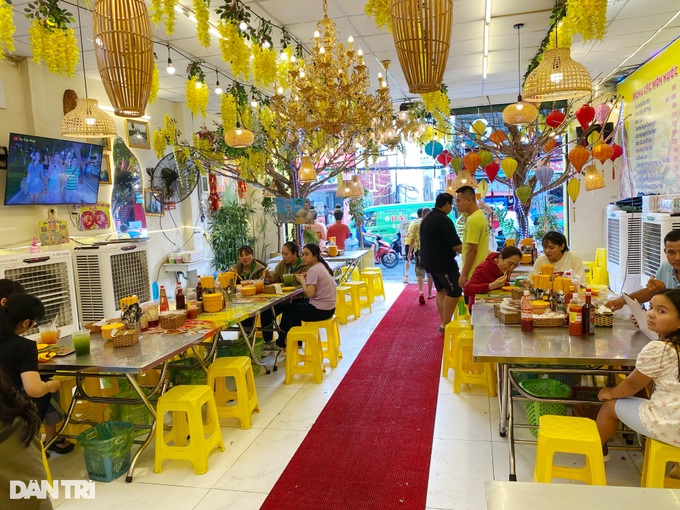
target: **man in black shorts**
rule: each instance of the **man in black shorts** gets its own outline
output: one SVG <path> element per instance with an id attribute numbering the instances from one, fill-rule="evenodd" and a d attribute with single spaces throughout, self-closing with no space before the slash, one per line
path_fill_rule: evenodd
<path id="1" fill-rule="evenodd" d="M 455 258 L 457 253 L 461 253 L 462 243 L 448 214 L 453 210 L 453 196 L 448 193 L 442 193 L 437 196 L 434 209 L 427 214 L 423 219 L 420 226 L 421 254 L 426 271 L 431 274 L 437 291 L 436 301 L 441 320 L 440 331 L 442 331 L 451 320 L 462 291 L 458 283 L 459 277 L 459 269 Z"/>

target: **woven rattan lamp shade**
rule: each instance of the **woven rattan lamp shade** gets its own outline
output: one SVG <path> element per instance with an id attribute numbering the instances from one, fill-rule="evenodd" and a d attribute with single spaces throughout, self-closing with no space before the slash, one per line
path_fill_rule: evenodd
<path id="1" fill-rule="evenodd" d="M 520 96 L 517 103 L 509 105 L 503 110 L 502 114 L 505 124 L 518 126 L 527 125 L 533 123 L 538 116 L 538 110 L 533 104 L 522 101 Z"/>
<path id="2" fill-rule="evenodd" d="M 301 163 L 298 174 L 298 182 L 303 183 L 313 182 L 316 180 L 317 176 L 312 160 L 309 156 L 302 156 Z"/>
<path id="3" fill-rule="evenodd" d="M 117 135 L 115 124 L 112 118 L 98 107 L 98 101 L 94 99 L 84 98 L 79 98 L 75 108 L 66 114 L 62 120 L 61 133 L 63 137 L 84 138 L 93 138 L 112 137 Z"/>
<path id="4" fill-rule="evenodd" d="M 587 69 L 579 63 L 571 59 L 569 48 L 559 48 L 544 51 L 541 63 L 530 73 L 525 82 L 523 89 L 523 96 L 526 101 L 534 102 L 551 101 L 579 98 L 592 93 L 591 79 Z"/>
<path id="5" fill-rule="evenodd" d="M 392 34 L 400 64 L 411 93 L 426 93 L 440 91 L 449 51 L 453 18 L 453 0 L 392 0 L 390 7 L 392 26 Z"/>
<path id="6" fill-rule="evenodd" d="M 336 197 L 346 198 L 350 197 L 352 191 L 352 187 L 351 180 L 347 179 L 340 179 L 338 183 L 338 188 L 336 191 Z"/>
<path id="7" fill-rule="evenodd" d="M 347 198 L 362 198 L 364 194 L 364 189 L 361 184 L 360 179 L 358 175 L 353 175 L 351 180 L 350 187 L 350 193 Z"/>
<path id="8" fill-rule="evenodd" d="M 246 129 L 240 127 L 236 127 L 238 128 L 227 131 L 224 136 L 225 141 L 227 145 L 233 148 L 244 148 L 249 147 L 253 144 L 254 140 L 254 136 L 252 132 Z"/>
<path id="9" fill-rule="evenodd" d="M 143 117 L 150 93 L 154 64 L 152 32 L 148 12 L 144 0 L 97 0 L 94 5 L 93 20 L 93 32 L 95 55 L 101 79 L 116 115 L 123 117 Z"/>

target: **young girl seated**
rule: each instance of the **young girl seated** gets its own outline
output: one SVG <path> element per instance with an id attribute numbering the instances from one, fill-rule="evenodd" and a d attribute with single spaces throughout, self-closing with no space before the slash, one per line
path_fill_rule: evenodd
<path id="1" fill-rule="evenodd" d="M 659 334 L 659 339 L 648 343 L 641 351 L 636 362 L 636 368 L 623 382 L 614 388 L 603 388 L 598 395 L 599 401 L 605 401 L 597 417 L 597 424 L 606 458 L 608 452 L 606 443 L 616 432 L 619 420 L 638 433 L 671 445 L 680 446 L 680 290 L 665 290 L 652 297 L 651 307 L 647 314 L 647 325 L 650 330 Z M 632 396 L 650 384 L 653 380 L 655 388 L 649 400 Z"/>

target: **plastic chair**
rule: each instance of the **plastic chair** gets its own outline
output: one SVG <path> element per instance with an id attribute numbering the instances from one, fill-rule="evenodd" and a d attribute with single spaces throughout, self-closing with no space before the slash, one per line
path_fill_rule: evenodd
<path id="1" fill-rule="evenodd" d="M 602 445 L 595 421 L 588 418 L 565 416 L 544 415 L 540 417 L 534 477 L 535 482 L 552 483 L 552 478 L 561 478 L 581 481 L 587 484 L 596 485 L 607 485 L 602 449 Z M 585 455 L 585 467 L 577 468 L 553 465 L 553 457 L 556 452 Z"/>
<path id="2" fill-rule="evenodd" d="M 343 357 L 340 348 L 340 335 L 337 317 L 334 316 L 330 319 L 321 321 L 307 322 L 302 321 L 302 326 L 305 327 L 314 328 L 318 330 L 325 329 L 325 339 L 321 338 L 322 351 L 324 359 L 328 359 L 331 367 L 335 368 L 338 364 L 338 360 Z"/>
<path id="3" fill-rule="evenodd" d="M 335 314 L 337 317 L 340 324 L 347 324 L 349 316 L 353 316 L 354 321 L 360 317 L 360 303 L 355 299 L 353 290 L 352 290 L 351 286 L 344 285 L 336 286 L 336 309 Z"/>
<path id="4" fill-rule="evenodd" d="M 450 369 L 454 369 L 457 349 L 457 341 L 458 337 L 462 331 L 471 330 L 471 323 L 469 319 L 457 319 L 448 323 L 445 329 L 442 369 L 442 377 L 448 377 L 448 373 Z"/>
<path id="5" fill-rule="evenodd" d="M 377 296 L 382 296 L 383 300 L 386 299 L 382 274 L 374 271 L 367 271 L 365 270 L 361 272 L 361 279 L 367 283 L 368 295 L 371 302 L 374 302 Z"/>
<path id="6" fill-rule="evenodd" d="M 480 385 L 486 387 L 488 396 L 492 397 L 496 395 L 496 390 L 497 384 L 494 364 L 489 362 L 475 362 L 472 355 L 473 349 L 473 334 L 472 330 L 466 330 L 459 333 L 455 348 L 456 352 L 454 366 L 454 378 L 453 387 L 454 393 L 460 393 L 461 384 Z"/>
<path id="7" fill-rule="evenodd" d="M 317 328 L 297 326 L 290 329 L 287 336 L 286 359 L 286 373 L 284 381 L 285 384 L 291 384 L 293 376 L 297 374 L 309 374 L 313 375 L 315 383 L 320 384 L 323 379 L 323 373 L 326 369 L 323 365 L 323 357 L 320 336 Z M 298 345 L 298 341 L 303 343 L 302 350 L 302 354 Z"/>
<path id="8" fill-rule="evenodd" d="M 350 281 L 342 284 L 351 288 L 352 295 L 352 299 L 356 301 L 360 310 L 363 309 L 368 308 L 370 313 L 372 311 L 372 307 L 368 292 L 368 284 L 364 281 Z"/>
<path id="9" fill-rule="evenodd" d="M 208 455 L 214 448 L 225 449 L 222 438 L 214 395 L 212 389 L 206 385 L 180 385 L 172 388 L 158 399 L 157 406 L 157 424 L 155 438 L 155 450 L 154 473 L 161 473 L 163 461 L 168 459 L 185 460 L 190 461 L 193 465 L 195 474 L 205 474 L 208 470 Z M 172 412 L 172 426 L 169 433 L 164 434 L 164 417 L 167 412 Z M 203 405 L 206 409 L 206 419 L 204 423 L 202 412 Z"/>
<path id="10" fill-rule="evenodd" d="M 665 476 L 666 466 L 668 462 L 680 462 L 680 448 L 650 438 L 646 438 L 645 449 L 641 482 L 641 487 L 652 488 L 680 488 L 680 481 Z"/>
<path id="11" fill-rule="evenodd" d="M 50 486 L 50 487 L 54 487 L 53 482 L 53 478 L 51 474 L 51 470 L 50 470 L 46 453 L 43 442 L 40 440 L 41 445 L 41 449 L 42 461 L 44 469 L 45 469 L 46 479 Z"/>
<path id="12" fill-rule="evenodd" d="M 254 410 L 259 412 L 259 406 L 251 359 L 247 356 L 220 357 L 208 367 L 207 381 L 209 386 L 213 389 L 219 418 L 238 418 L 242 429 L 251 429 L 251 416 Z M 228 391 L 225 380 L 229 377 L 233 378 L 235 383 L 235 391 Z M 234 405 L 226 405 L 231 401 L 235 401 Z"/>

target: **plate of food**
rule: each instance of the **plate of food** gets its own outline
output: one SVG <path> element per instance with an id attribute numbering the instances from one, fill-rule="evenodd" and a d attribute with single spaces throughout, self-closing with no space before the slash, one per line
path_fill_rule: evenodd
<path id="1" fill-rule="evenodd" d="M 502 289 L 503 291 L 507 292 L 511 292 L 514 290 L 512 289 L 516 289 L 519 287 L 507 286 L 503 286 Z"/>
<path id="2" fill-rule="evenodd" d="M 283 288 L 282 286 L 282 291 L 285 292 L 291 292 L 295 290 L 297 288 L 294 286 L 284 286 Z"/>

